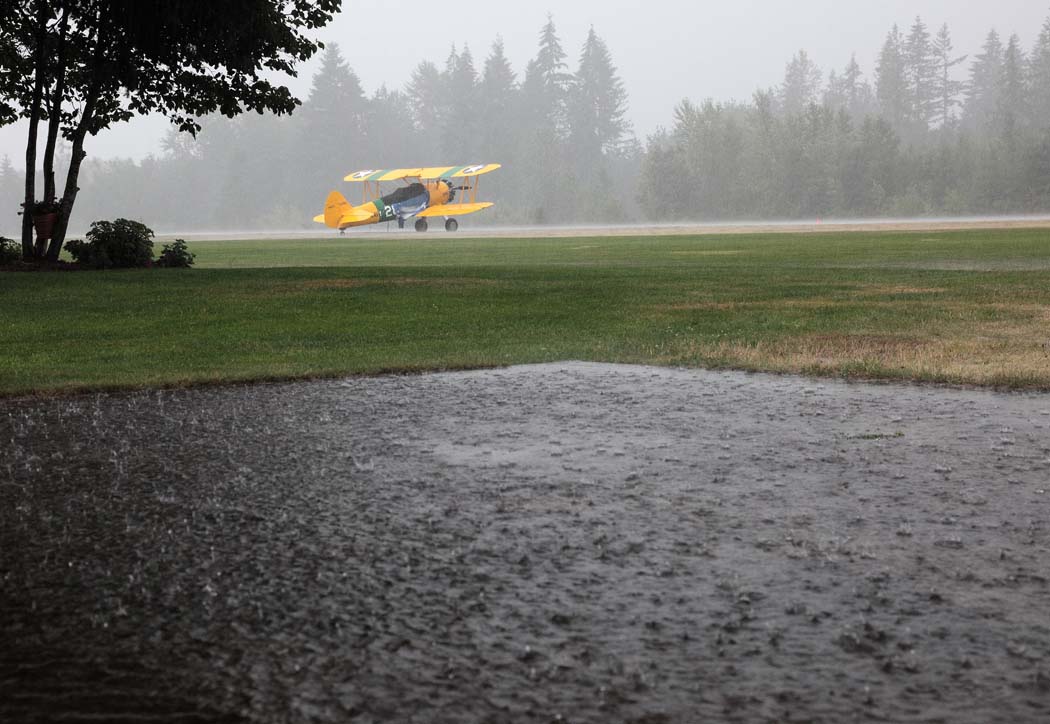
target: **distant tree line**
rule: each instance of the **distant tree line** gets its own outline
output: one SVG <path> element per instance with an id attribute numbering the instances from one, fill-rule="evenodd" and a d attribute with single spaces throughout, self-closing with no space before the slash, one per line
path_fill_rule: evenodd
<path id="1" fill-rule="evenodd" d="M 197 137 L 170 131 L 161 155 L 140 160 L 85 161 L 81 175 L 83 220 L 133 215 L 160 229 L 270 228 L 279 229 L 310 228 L 328 191 L 337 187 L 358 204 L 360 190 L 342 182 L 343 176 L 357 169 L 498 162 L 506 168 L 481 182 L 482 197 L 505 201 L 486 214 L 487 223 L 571 222 L 582 218 L 625 220 L 636 215 L 637 172 L 640 149 L 626 120 L 627 96 L 606 45 L 592 29 L 572 66 L 550 18 L 540 33 L 538 50 L 520 79 L 514 72 L 498 37 L 479 64 L 469 47 L 453 48 L 440 66 L 428 60 L 419 63 L 403 90 L 381 88 L 369 95 L 334 43 L 324 50 L 308 96 L 292 117 L 248 114 L 234 119 L 206 116 Z"/>
<path id="2" fill-rule="evenodd" d="M 1043 26 L 1034 47 L 1027 53 L 1015 34 L 1004 43 L 996 31 L 989 32 L 980 53 L 971 58 L 956 53 L 946 24 L 934 35 L 918 17 L 906 33 L 895 26 L 885 38 L 872 80 L 866 79 L 854 56 L 841 72 L 831 71 L 826 79 L 804 50 L 790 60 L 780 88 L 757 91 L 750 103 L 681 102 L 675 110 L 673 127 L 650 138 L 644 155 L 640 194 L 649 218 L 785 218 L 897 216 L 1024 213 L 1050 210 L 1050 18 Z M 968 62 L 968 78 L 960 81 L 958 71 Z"/>
<path id="3" fill-rule="evenodd" d="M 1020 213 L 1050 210 L 1050 18 L 1029 51 L 1015 35 L 1004 41 L 992 30 L 976 56 L 957 54 L 947 25 L 932 33 L 919 17 L 905 32 L 895 27 L 888 33 L 870 79 L 854 60 L 825 76 L 804 50 L 789 61 L 780 87 L 757 91 L 749 102 L 682 101 L 674 110 L 672 127 L 653 134 L 642 149 L 626 119 L 629 101 L 608 47 L 592 28 L 574 59 L 565 50 L 550 18 L 540 32 L 536 53 L 519 77 L 511 66 L 498 37 L 479 64 L 469 47 L 453 48 L 444 62 L 421 61 L 402 89 L 381 88 L 369 95 L 334 43 L 325 49 L 308 97 L 294 115 L 205 116 L 197 138 L 171 131 L 160 155 L 142 160 L 85 161 L 81 173 L 81 227 L 92 219 L 134 216 L 159 229 L 308 229 L 328 190 L 338 188 L 358 202 L 342 176 L 359 168 L 500 161 L 506 168 L 481 182 L 482 196 L 502 202 L 485 215 L 486 223 L 518 224 L 703 219 L 851 217 Z M 0 209 L 16 207 L 23 174 L 0 158 Z"/>

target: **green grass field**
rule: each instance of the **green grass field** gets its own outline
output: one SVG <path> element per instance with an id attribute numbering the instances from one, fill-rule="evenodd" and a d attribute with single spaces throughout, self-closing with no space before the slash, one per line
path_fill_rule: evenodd
<path id="1" fill-rule="evenodd" d="M 195 269 L 92 272 L 0 273 L 0 395 L 486 366 L 571 359 L 753 369 L 817 374 L 1050 388 L 1050 230 L 786 234 L 655 237 L 473 239 L 432 234 L 402 241 L 369 237 L 304 241 L 231 241 L 190 243 L 198 258 Z"/>

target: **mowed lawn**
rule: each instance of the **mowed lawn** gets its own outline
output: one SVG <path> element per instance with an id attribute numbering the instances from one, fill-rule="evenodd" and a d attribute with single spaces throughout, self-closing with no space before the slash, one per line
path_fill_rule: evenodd
<path id="1" fill-rule="evenodd" d="M 92 272 L 0 273 L 0 395 L 474 367 L 572 359 L 766 370 L 812 374 L 1050 388 L 1050 230 L 997 231 L 804 233 L 708 236 L 491 239 L 432 234 L 397 241 L 374 235 L 316 240 L 190 242 L 198 258 L 195 269 Z"/>

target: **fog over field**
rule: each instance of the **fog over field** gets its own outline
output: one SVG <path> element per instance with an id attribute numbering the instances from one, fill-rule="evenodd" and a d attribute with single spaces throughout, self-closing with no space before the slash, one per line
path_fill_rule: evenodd
<path id="1" fill-rule="evenodd" d="M 207 118 L 198 140 L 175 135 L 164 117 L 137 118 L 91 138 L 72 228 L 83 229 L 91 219 L 133 216 L 159 229 L 309 229 L 330 188 L 347 189 L 341 177 L 354 169 L 499 161 L 505 168 L 486 179 L 484 195 L 498 204 L 483 223 L 501 225 L 711 220 L 906 217 L 1039 213 L 1050 210 L 1050 35 L 1045 26 L 1050 7 L 1020 0 L 973 4 L 936 0 L 854 3 L 808 0 L 787 4 L 765 0 L 721 4 L 653 0 L 642 13 L 628 0 L 580 1 L 555 8 L 499 1 L 448 12 L 418 0 L 348 2 L 332 24 L 317 34 L 329 45 L 287 83 L 304 104 L 292 117 Z M 25 149 L 25 122 L 0 128 L 0 233 L 15 235 Z"/>

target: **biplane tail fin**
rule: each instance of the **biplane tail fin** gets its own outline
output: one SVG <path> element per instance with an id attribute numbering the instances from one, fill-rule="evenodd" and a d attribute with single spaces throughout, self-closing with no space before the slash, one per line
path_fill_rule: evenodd
<path id="1" fill-rule="evenodd" d="M 338 228 L 343 217 L 352 211 L 353 207 L 339 191 L 331 191 L 326 200 L 323 220 L 326 225 L 331 228 Z"/>
<path id="2" fill-rule="evenodd" d="M 364 205 L 360 207 L 354 207 L 338 191 L 331 191 L 326 200 L 324 214 L 314 216 L 314 222 L 323 223 L 330 228 L 337 228 L 341 229 L 351 225 L 369 222 L 377 215 L 374 205 Z"/>

